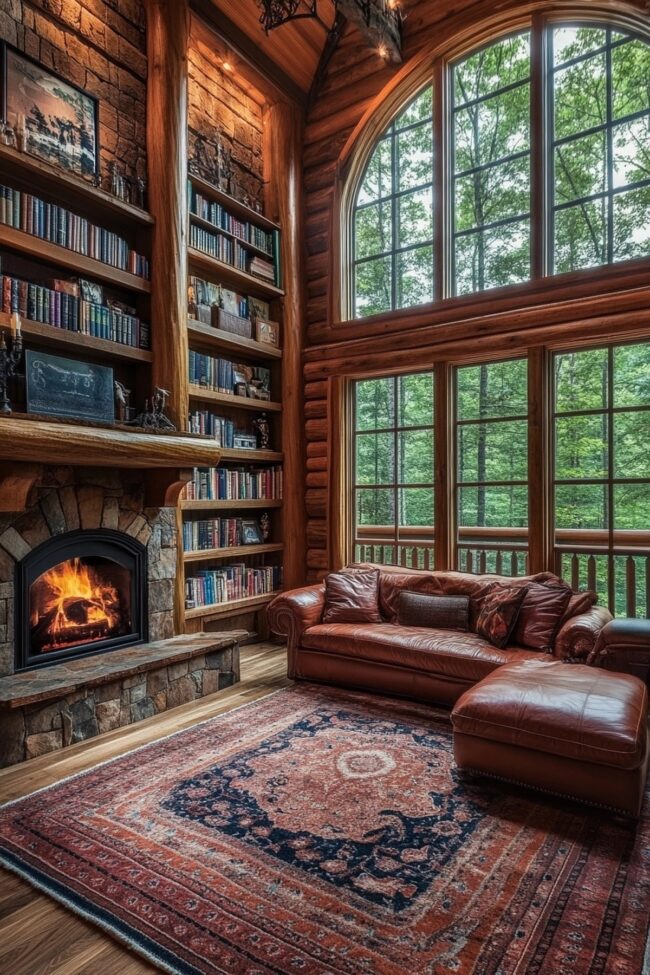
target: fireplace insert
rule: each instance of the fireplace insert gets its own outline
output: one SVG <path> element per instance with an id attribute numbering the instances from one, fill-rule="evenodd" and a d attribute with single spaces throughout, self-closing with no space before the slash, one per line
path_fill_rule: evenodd
<path id="1" fill-rule="evenodd" d="M 146 573 L 146 549 L 141 543 L 127 534 L 110 529 L 85 530 L 81 529 L 51 538 L 30 552 L 16 567 L 16 671 L 49 665 L 71 657 L 79 657 L 144 642 L 147 638 Z"/>

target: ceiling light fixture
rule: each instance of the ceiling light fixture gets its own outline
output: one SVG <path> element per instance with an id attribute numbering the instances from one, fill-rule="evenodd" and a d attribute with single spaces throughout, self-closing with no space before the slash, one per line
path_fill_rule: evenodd
<path id="1" fill-rule="evenodd" d="M 349 20 L 355 23 L 370 45 L 379 51 L 381 57 L 401 64 L 401 48 L 403 16 L 401 12 L 399 0 L 332 0 L 337 12 Z M 318 14 L 318 0 L 256 0 L 261 11 L 260 22 L 266 33 L 278 28 L 292 21 L 309 18 L 317 20 L 329 33 L 331 29 Z"/>

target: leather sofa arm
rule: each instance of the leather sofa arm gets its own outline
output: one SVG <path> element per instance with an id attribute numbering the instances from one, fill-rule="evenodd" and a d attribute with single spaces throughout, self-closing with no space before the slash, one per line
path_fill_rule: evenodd
<path id="1" fill-rule="evenodd" d="M 596 644 L 589 658 L 589 663 L 613 671 L 635 674 L 648 683 L 650 679 L 650 620 L 644 619 L 623 618 L 612 620 L 601 630 Z"/>
<path id="2" fill-rule="evenodd" d="M 277 596 L 268 606 L 267 617 L 271 632 L 287 637 L 288 651 L 288 677 L 294 677 L 296 652 L 303 632 L 310 627 L 320 623 L 325 603 L 325 587 L 321 584 L 288 591 Z"/>
<path id="3" fill-rule="evenodd" d="M 594 606 L 588 612 L 580 614 L 567 620 L 560 630 L 556 637 L 553 652 L 555 658 L 568 662 L 576 662 L 587 663 L 593 651 L 601 631 L 612 619 L 611 613 L 603 607 Z"/>

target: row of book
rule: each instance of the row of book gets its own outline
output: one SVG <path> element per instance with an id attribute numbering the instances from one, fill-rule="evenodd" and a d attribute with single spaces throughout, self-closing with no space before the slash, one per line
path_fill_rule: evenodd
<path id="1" fill-rule="evenodd" d="M 109 340 L 119 344 L 145 349 L 150 349 L 150 332 L 148 324 L 142 322 L 136 315 L 117 304 L 105 305 L 86 300 L 62 288 L 69 286 L 73 290 L 76 286 L 67 282 L 54 282 L 55 287 L 48 287 L 6 275 L 0 278 L 2 290 L 2 312 L 10 314 L 16 311 L 22 318 L 81 334 Z"/>
<path id="2" fill-rule="evenodd" d="M 191 384 L 198 385 L 220 392 L 232 394 L 234 390 L 235 380 L 235 365 L 232 361 L 203 354 L 189 349 L 189 380 Z"/>
<path id="3" fill-rule="evenodd" d="M 241 518 L 216 518 L 183 522 L 183 547 L 185 552 L 203 551 L 212 549 L 233 547 L 245 544 Z"/>
<path id="4" fill-rule="evenodd" d="M 273 252 L 273 238 L 271 234 L 247 221 L 241 221 L 226 210 L 221 204 L 203 197 L 190 183 L 189 193 L 191 213 L 212 224 L 217 228 L 225 231 L 247 243 L 251 244 L 272 256 Z"/>
<path id="5" fill-rule="evenodd" d="M 195 248 L 215 258 L 240 270 L 247 272 L 249 267 L 250 255 L 239 242 L 218 233 L 214 233 L 192 224 L 190 228 L 190 245 Z"/>
<path id="6" fill-rule="evenodd" d="M 129 246 L 128 242 L 115 233 L 97 225 L 63 207 L 45 201 L 28 193 L 0 184 L 0 223 L 7 225 L 111 266 L 144 278 L 149 279 L 149 261 Z"/>
<path id="7" fill-rule="evenodd" d="M 190 412 L 188 419 L 188 433 L 213 437 L 218 447 L 233 448 L 236 428 L 234 422 L 230 419 L 216 415 L 207 410 L 196 410 Z"/>
<path id="8" fill-rule="evenodd" d="M 197 574 L 186 578 L 185 585 L 185 601 L 186 609 L 222 604 L 249 597 L 274 593 L 280 589 L 282 584 L 282 568 L 277 566 L 250 567 L 242 562 L 213 569 L 200 570 Z"/>
<path id="9" fill-rule="evenodd" d="M 186 485 L 185 494 L 186 500 L 281 500 L 283 495 L 283 472 L 281 466 L 273 466 L 268 468 L 248 470 L 244 468 L 194 468 L 192 480 Z"/>

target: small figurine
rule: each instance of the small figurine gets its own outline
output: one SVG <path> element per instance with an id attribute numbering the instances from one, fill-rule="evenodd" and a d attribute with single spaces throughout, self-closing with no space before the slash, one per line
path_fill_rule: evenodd
<path id="1" fill-rule="evenodd" d="M 262 449 L 266 450 L 270 449 L 270 427 L 268 418 L 266 413 L 262 413 L 261 415 L 253 420 L 253 426 L 256 431 L 257 437 L 258 449 Z"/>
<path id="2" fill-rule="evenodd" d="M 268 511 L 263 511 L 260 516 L 259 521 L 260 530 L 263 542 L 267 542 L 270 535 L 271 525 L 270 515 Z"/>
<path id="3" fill-rule="evenodd" d="M 5 123 L 0 132 L 0 138 L 3 144 L 16 149 L 16 137 L 14 128 L 9 123 Z"/>
<path id="4" fill-rule="evenodd" d="M 131 412 L 129 402 L 131 391 L 124 386 L 121 382 L 115 380 L 114 385 L 116 409 L 116 419 L 120 422 L 125 423 L 131 418 L 130 415 Z"/>
<path id="5" fill-rule="evenodd" d="M 136 182 L 136 202 L 138 207 L 142 209 L 146 209 L 146 190 L 147 186 L 145 178 L 137 177 Z"/>
<path id="6" fill-rule="evenodd" d="M 149 399 L 145 400 L 144 410 L 132 420 L 128 421 L 128 425 L 139 427 L 148 430 L 175 430 L 176 428 L 172 423 L 165 415 L 165 410 L 167 401 L 170 394 L 168 390 L 163 389 L 155 386 L 151 401 L 151 410 L 149 406 Z"/>

